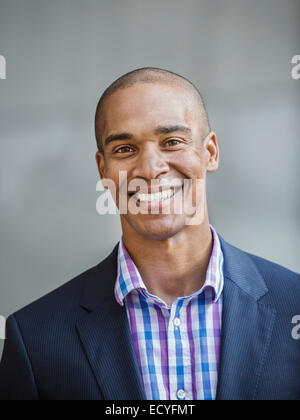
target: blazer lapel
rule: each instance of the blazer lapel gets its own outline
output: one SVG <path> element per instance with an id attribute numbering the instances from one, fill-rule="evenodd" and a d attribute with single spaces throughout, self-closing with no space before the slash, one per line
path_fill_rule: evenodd
<path id="1" fill-rule="evenodd" d="M 107 400 L 146 400 L 144 389 L 131 338 L 131 334 L 125 307 L 121 307 L 115 300 L 113 290 L 117 272 L 117 246 L 110 256 L 95 268 L 95 273 L 86 286 L 81 306 L 84 310 L 83 316 L 77 323 L 76 328 L 90 366 L 95 376 L 103 398 Z"/>
<path id="2" fill-rule="evenodd" d="M 217 400 L 252 400 L 257 398 L 257 391 L 259 383 L 263 375 L 263 367 L 270 343 L 276 312 L 273 308 L 263 306 L 258 300 L 268 292 L 263 279 L 249 255 L 230 245 L 220 238 L 224 257 L 224 290 L 221 347 L 221 355 L 217 394 Z"/>

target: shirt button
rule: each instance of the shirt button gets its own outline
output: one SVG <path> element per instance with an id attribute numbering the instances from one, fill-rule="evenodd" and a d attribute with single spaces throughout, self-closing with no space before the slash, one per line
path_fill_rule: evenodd
<path id="1" fill-rule="evenodd" d="M 180 325 L 180 319 L 178 318 L 174 318 L 173 323 L 175 327 L 179 327 Z"/>
<path id="2" fill-rule="evenodd" d="M 181 389 L 177 391 L 177 398 L 181 400 L 185 398 L 186 394 L 187 393 L 183 390 Z"/>

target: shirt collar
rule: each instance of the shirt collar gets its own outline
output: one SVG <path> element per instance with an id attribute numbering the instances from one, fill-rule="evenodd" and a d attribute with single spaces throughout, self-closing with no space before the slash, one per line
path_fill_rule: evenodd
<path id="1" fill-rule="evenodd" d="M 124 304 L 124 300 L 128 294 L 135 290 L 139 290 L 144 294 L 155 298 L 155 296 L 151 295 L 148 291 L 137 268 L 124 245 L 123 238 L 120 239 L 118 251 L 118 266 L 117 277 L 114 291 L 116 300 L 122 307 Z M 211 288 L 214 293 L 214 302 L 218 301 L 223 291 L 224 282 L 223 271 L 223 262 L 224 260 L 219 238 L 214 228 L 210 225 L 213 236 L 213 247 L 209 263 L 206 274 L 206 279 L 202 288 L 193 294 L 183 298 L 191 298 L 200 294 L 206 289 Z"/>

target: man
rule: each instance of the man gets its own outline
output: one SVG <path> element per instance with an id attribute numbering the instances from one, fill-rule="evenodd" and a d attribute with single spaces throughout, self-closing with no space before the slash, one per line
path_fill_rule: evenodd
<path id="1" fill-rule="evenodd" d="M 300 399 L 300 344 L 292 334 L 294 316 L 300 314 L 300 276 L 280 266 L 244 252 L 226 243 L 209 223 L 206 199 L 206 174 L 218 169 L 219 152 L 216 134 L 211 131 L 201 96 L 195 87 L 183 77 L 161 69 L 143 68 L 126 74 L 112 84 L 102 95 L 96 113 L 97 163 L 101 179 L 113 181 L 116 188 L 115 200 L 118 207 L 125 202 L 130 210 L 120 212 L 123 235 L 120 242 L 104 261 L 43 298 L 11 316 L 7 322 L 7 338 L 0 368 L 0 398 L 5 399 L 106 399 L 110 400 L 167 399 L 179 400 L 250 399 Z M 129 189 L 135 180 L 139 187 Z M 192 205 L 185 206 L 189 199 Z"/>

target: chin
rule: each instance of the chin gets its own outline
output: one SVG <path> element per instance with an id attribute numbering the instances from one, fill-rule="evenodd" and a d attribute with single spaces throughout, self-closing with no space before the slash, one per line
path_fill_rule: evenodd
<path id="1" fill-rule="evenodd" d="M 165 240 L 176 235 L 184 228 L 185 224 L 185 219 L 176 215 L 171 216 L 169 215 L 145 215 L 138 219 L 137 221 L 136 217 L 130 218 L 132 220 L 127 220 L 131 226 L 137 233 L 145 238 L 153 240 Z"/>

